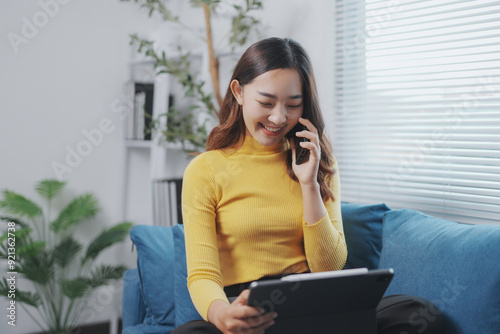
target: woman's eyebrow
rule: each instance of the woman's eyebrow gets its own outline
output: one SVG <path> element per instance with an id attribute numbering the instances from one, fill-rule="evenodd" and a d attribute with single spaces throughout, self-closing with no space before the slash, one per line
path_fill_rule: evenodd
<path id="1" fill-rule="evenodd" d="M 277 96 L 272 94 L 267 93 L 265 92 L 257 91 L 259 94 L 265 97 L 276 99 L 277 99 Z M 301 99 L 303 96 L 300 94 L 296 94 L 298 95 L 293 95 L 288 97 L 288 99 Z"/>

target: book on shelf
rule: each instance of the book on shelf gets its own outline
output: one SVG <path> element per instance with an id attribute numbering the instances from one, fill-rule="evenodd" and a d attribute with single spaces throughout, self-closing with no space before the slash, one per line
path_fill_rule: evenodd
<path id="1" fill-rule="evenodd" d="M 137 91 L 137 89 L 135 93 L 134 110 L 134 139 L 144 139 L 144 133 L 143 135 L 145 123 L 144 119 L 145 115 L 146 93 L 142 91 Z"/>
<path id="2" fill-rule="evenodd" d="M 153 222 L 155 225 L 172 226 L 183 222 L 182 217 L 181 201 L 182 185 L 182 178 L 168 178 L 164 179 L 156 179 L 152 181 L 153 204 Z"/>
<path id="3" fill-rule="evenodd" d="M 128 118 L 126 133 L 126 139 L 137 140 L 151 140 L 152 123 L 153 113 L 154 83 L 143 83 L 135 82 L 133 85 L 133 100 L 131 114 Z"/>

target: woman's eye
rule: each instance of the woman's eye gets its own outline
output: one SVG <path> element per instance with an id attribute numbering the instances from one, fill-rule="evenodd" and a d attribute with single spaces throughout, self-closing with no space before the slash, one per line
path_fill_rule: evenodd
<path id="1" fill-rule="evenodd" d="M 273 103 L 266 102 L 262 101 L 256 101 L 262 106 L 268 108 L 273 107 Z M 292 105 L 287 105 L 288 108 L 298 108 L 302 106 L 302 103 L 298 103 L 300 104 Z"/>
<path id="2" fill-rule="evenodd" d="M 269 107 L 273 105 L 270 103 L 259 101 L 258 101 L 261 105 L 265 107 Z"/>

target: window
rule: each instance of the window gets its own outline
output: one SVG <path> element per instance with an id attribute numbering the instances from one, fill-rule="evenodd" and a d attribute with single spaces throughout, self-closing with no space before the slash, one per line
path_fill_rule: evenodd
<path id="1" fill-rule="evenodd" d="M 384 202 L 393 208 L 411 208 L 439 217 L 467 223 L 489 223 L 500 224 L 500 1 L 460 1 L 448 0 L 384 1 L 370 0 L 362 1 L 336 0 L 336 53 L 334 150 L 339 163 L 342 187 L 342 200 L 357 203 L 373 203 Z"/>

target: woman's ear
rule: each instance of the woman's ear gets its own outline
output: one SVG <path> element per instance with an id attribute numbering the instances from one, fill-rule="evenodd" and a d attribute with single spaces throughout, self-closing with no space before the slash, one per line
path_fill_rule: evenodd
<path id="1" fill-rule="evenodd" d="M 242 90 L 241 86 L 238 81 L 238 80 L 235 79 L 231 82 L 230 87 L 233 95 L 237 101 L 239 105 L 242 105 L 243 103 Z"/>

